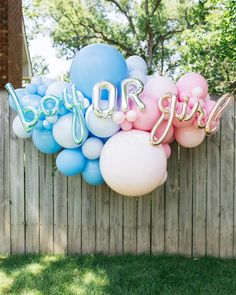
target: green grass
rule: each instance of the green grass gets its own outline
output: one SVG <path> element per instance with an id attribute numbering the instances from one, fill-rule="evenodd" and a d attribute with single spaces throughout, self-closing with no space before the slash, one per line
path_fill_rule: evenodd
<path id="1" fill-rule="evenodd" d="M 206 258 L 194 259 L 177 256 L 133 256 L 129 255 L 112 257 L 99 255 L 75 256 L 58 256 L 22 255 L 20 256 L 0 256 L 0 294 L 25 294 L 29 295 L 36 294 L 56 295 L 61 294 L 83 294 L 96 295 L 100 294 L 104 295 L 108 294 L 117 295 L 142 295 L 157 294 L 164 295 L 168 294 L 179 295 L 191 294 L 195 295 L 206 294 L 236 294 L 236 260 L 223 260 L 211 258 Z"/>

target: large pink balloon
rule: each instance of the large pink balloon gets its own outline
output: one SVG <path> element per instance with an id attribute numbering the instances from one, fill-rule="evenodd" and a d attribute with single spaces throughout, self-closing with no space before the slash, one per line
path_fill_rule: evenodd
<path id="1" fill-rule="evenodd" d="M 182 146 L 188 148 L 192 148 L 197 146 L 201 144 L 205 137 L 205 133 L 204 129 L 200 129 L 193 126 L 187 126 L 185 127 L 179 128 L 175 128 L 175 138 L 178 143 Z"/>
<path id="2" fill-rule="evenodd" d="M 105 181 L 112 189 L 120 194 L 128 196 L 138 196 L 146 194 L 152 191 L 161 183 L 166 171 L 167 161 L 165 153 L 162 145 L 155 147 L 149 143 L 150 134 L 148 132 L 137 130 L 133 130 L 129 131 L 121 131 L 114 135 L 105 143 L 100 158 L 100 166 L 102 175 Z"/>
<path id="3" fill-rule="evenodd" d="M 146 109 L 143 111 L 139 110 L 136 104 L 132 102 L 131 104 L 131 108 L 137 112 L 137 118 L 133 123 L 133 128 L 136 129 L 140 130 L 147 131 L 151 130 L 160 116 L 161 114 L 158 108 L 157 102 L 154 98 L 148 97 L 141 95 L 142 99 L 146 105 Z"/>
<path id="4" fill-rule="evenodd" d="M 147 83 L 145 84 L 143 94 L 146 96 L 148 96 L 156 99 L 157 100 L 164 95 L 168 93 L 170 93 L 177 94 L 177 90 L 176 86 L 173 81 L 169 78 L 160 76 L 154 76 L 154 77 L 149 79 Z"/>
<path id="5" fill-rule="evenodd" d="M 177 82 L 176 84 L 178 91 L 178 96 L 181 98 L 186 95 L 190 97 L 194 96 L 203 99 L 205 99 L 208 93 L 208 85 L 206 79 L 201 75 L 200 74 L 191 72 L 192 73 L 187 73 L 180 78 Z"/>

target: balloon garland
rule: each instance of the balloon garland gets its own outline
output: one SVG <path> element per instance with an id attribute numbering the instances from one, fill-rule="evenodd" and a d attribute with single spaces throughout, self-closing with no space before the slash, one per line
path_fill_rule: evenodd
<path id="1" fill-rule="evenodd" d="M 215 133 L 219 127 L 221 115 L 231 101 L 231 97 L 228 93 L 224 95 L 216 102 L 209 98 L 207 81 L 198 73 L 187 73 L 178 80 L 176 84 L 169 78 L 158 76 L 147 76 L 147 64 L 140 56 L 131 56 L 126 61 L 118 50 L 111 46 L 103 44 L 94 44 L 85 47 L 77 53 L 72 63 L 70 71 L 71 83 L 40 77 L 33 77 L 30 84 L 24 89 L 14 89 L 9 82 L 6 86 L 9 96 L 10 107 L 17 113 L 12 126 L 14 133 L 21 138 L 32 138 L 34 144 L 39 151 L 48 154 L 59 153 L 56 159 L 56 164 L 59 171 L 66 176 L 72 176 L 81 173 L 85 181 L 92 185 L 98 185 L 104 182 L 114 190 L 122 195 L 131 196 L 145 195 L 164 183 L 167 178 L 167 160 L 171 154 L 170 143 L 176 140 L 181 146 L 189 148 L 199 146 L 206 136 Z"/>

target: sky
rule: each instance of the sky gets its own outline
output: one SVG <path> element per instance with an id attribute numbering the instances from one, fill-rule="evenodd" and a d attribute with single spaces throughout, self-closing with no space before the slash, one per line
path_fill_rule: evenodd
<path id="1" fill-rule="evenodd" d="M 52 43 L 49 36 L 42 36 L 40 35 L 33 40 L 29 40 L 29 49 L 31 58 L 36 55 L 39 55 L 45 58 L 46 61 L 49 65 L 49 72 L 48 77 L 56 78 L 60 78 L 61 75 L 64 74 L 69 71 L 70 65 L 72 61 L 73 60 L 66 60 L 62 58 L 58 58 L 56 55 L 56 50 L 57 49 L 53 48 Z"/>

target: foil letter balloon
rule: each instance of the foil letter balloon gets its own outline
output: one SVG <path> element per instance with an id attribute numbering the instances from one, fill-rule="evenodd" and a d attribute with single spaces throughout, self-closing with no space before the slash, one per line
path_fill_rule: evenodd
<path id="1" fill-rule="evenodd" d="M 143 84 L 140 80 L 132 78 L 127 79 L 123 80 L 121 85 L 122 89 L 121 108 L 123 112 L 127 112 L 130 108 L 129 107 L 129 101 L 130 99 L 137 105 L 140 110 L 145 110 L 146 107 L 144 102 L 142 100 L 139 95 L 142 93 L 143 89 Z"/>
<path id="2" fill-rule="evenodd" d="M 102 81 L 97 83 L 96 83 L 93 89 L 93 93 L 92 98 L 93 109 L 97 117 L 107 119 L 105 118 L 110 118 L 114 112 L 116 108 L 117 98 L 117 94 L 116 87 L 111 83 L 107 81 Z M 108 90 L 108 106 L 106 109 L 102 109 L 101 106 L 101 94 L 104 89 Z"/>

